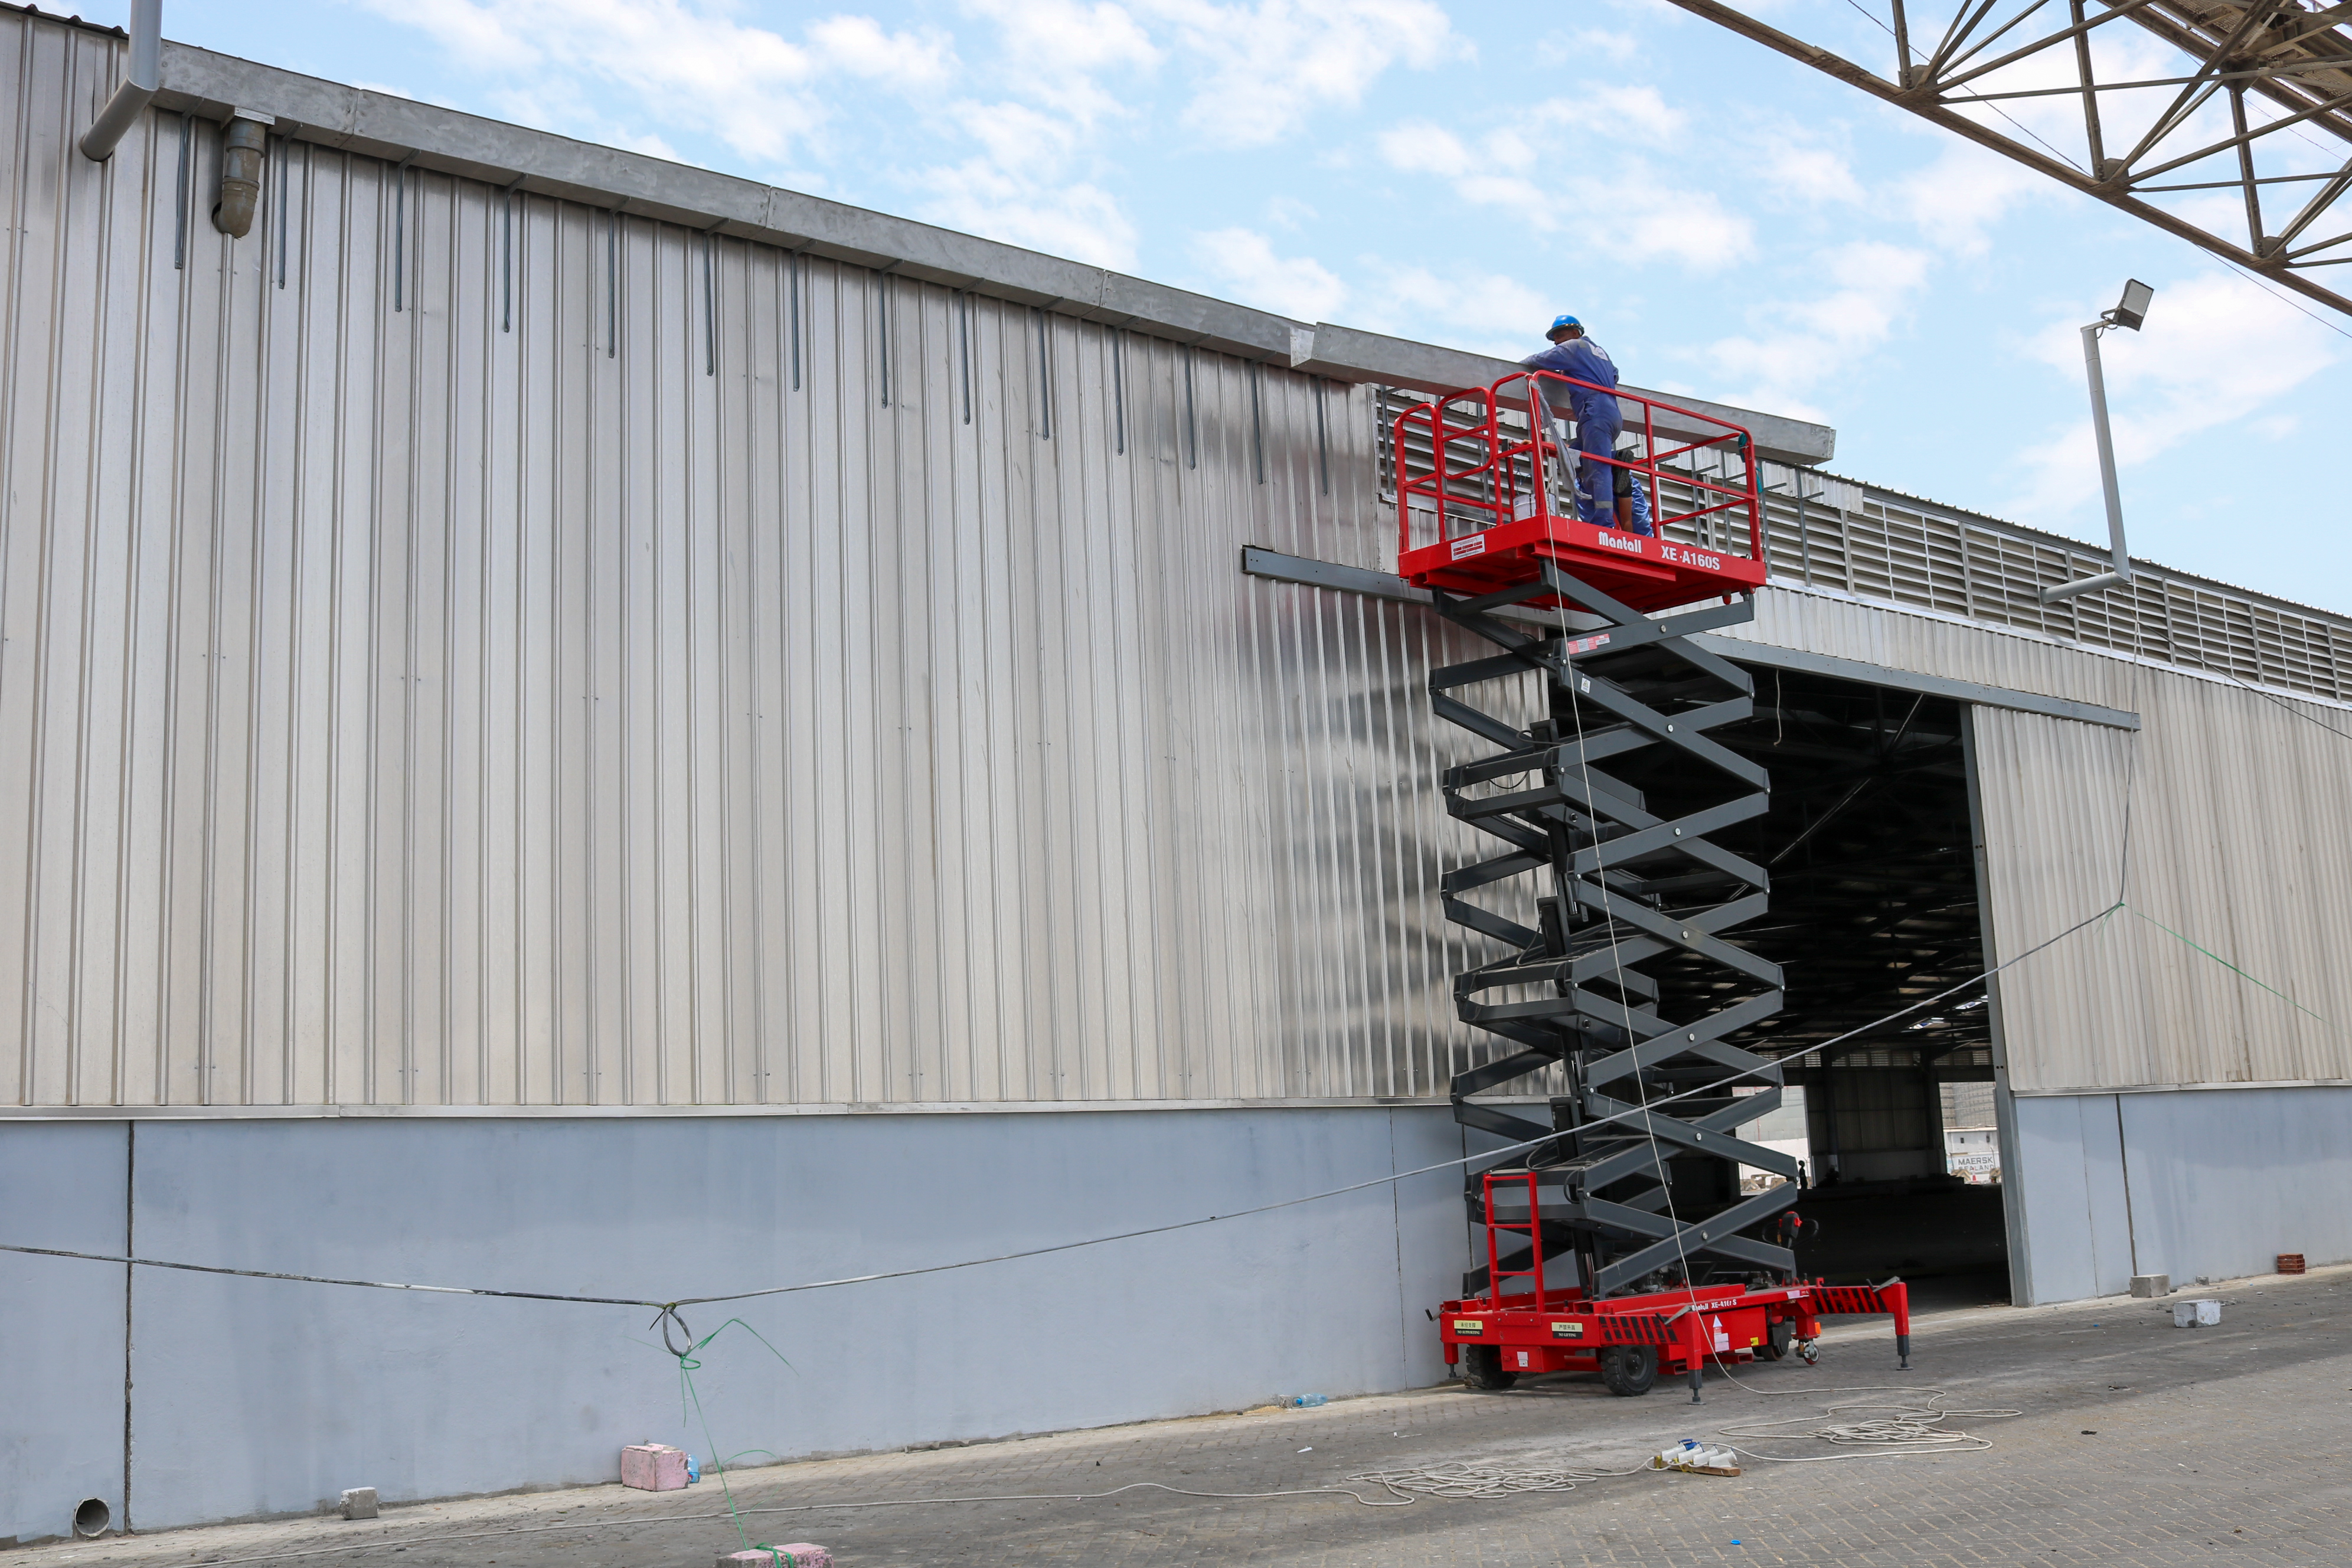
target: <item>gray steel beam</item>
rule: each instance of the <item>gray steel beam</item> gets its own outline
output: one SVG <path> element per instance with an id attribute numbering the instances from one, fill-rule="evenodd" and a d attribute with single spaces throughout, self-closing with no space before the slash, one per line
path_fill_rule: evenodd
<path id="1" fill-rule="evenodd" d="M 2131 731 L 2140 729 L 2139 714 L 2091 703 L 2038 694 L 1731 637 L 1697 633 L 1689 637 L 1699 647 L 1736 663 L 1816 675 Z M 1294 556 L 1257 547 L 1245 547 L 1241 569 L 1249 575 L 1405 603 L 1431 605 L 1432 595 L 1391 574 Z"/>

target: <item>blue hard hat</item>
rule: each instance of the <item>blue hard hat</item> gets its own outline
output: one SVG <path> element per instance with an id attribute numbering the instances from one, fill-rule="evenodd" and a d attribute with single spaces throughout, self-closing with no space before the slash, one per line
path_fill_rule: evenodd
<path id="1" fill-rule="evenodd" d="M 1571 327 L 1581 330 L 1581 324 L 1578 318 L 1571 315 L 1562 314 L 1556 318 L 1548 331 L 1554 331 Z"/>

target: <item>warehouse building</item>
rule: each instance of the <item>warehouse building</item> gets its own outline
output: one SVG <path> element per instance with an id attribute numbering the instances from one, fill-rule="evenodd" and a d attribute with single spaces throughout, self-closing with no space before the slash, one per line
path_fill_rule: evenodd
<path id="1" fill-rule="evenodd" d="M 0 752 L 1 1025 L 0 1244 L 267 1272 L 661 1302 L 984 1258 L 1372 1184 L 1275 1212 L 956 1271 L 682 1309 L 713 1340 L 695 1380 L 708 1426 L 680 1425 L 678 1372 L 644 1308 L 350 1288 L 0 1252 L 0 1541 L 309 1510 L 356 1485 L 399 1500 L 611 1478 L 622 1442 L 796 1456 L 1074 1426 L 1433 1383 L 1444 1370 L 1425 1313 L 1471 1266 L 1448 1079 L 1494 1047 L 1454 1019 L 1449 984 L 1469 947 L 1439 914 L 1436 878 L 1470 850 L 1434 788 L 1455 743 L 1429 716 L 1422 677 L 1470 647 L 1398 581 L 1388 420 L 1420 396 L 1502 374 L 1478 356 L 1275 316 L 873 213 L 166 44 L 160 94 L 102 163 L 75 146 L 125 68 L 116 33 L 0 10 Z M 1830 430 L 1720 408 L 1767 456 L 1771 584 L 1718 647 L 1757 673 L 1758 711 L 1725 740 L 1772 769 L 1774 806 L 1736 847 L 1775 864 L 1774 911 L 1748 939 L 1790 972 L 1789 1008 L 1751 1037 L 1801 1088 L 1824 1271 L 1985 1277 L 2020 1303 L 2116 1293 L 2135 1273 L 2224 1277 L 2352 1258 L 2352 620 L 2142 563 L 2128 588 L 2043 606 L 2037 589 L 2102 569 L 2091 548 L 1829 473 Z M 232 124 L 262 128 L 257 218 L 242 238 L 212 221 Z M 1948 1131 L 1980 1125 L 1988 1085 L 1998 1184 L 1950 1178 Z"/>

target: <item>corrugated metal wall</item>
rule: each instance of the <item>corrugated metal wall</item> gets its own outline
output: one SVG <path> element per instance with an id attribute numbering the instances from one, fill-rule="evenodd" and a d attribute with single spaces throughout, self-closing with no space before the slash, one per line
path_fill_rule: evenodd
<path id="1" fill-rule="evenodd" d="M 2020 1091 L 2352 1079 L 2352 974 L 2343 962 L 2352 933 L 2352 737 L 2253 692 L 2147 671 L 2131 702 L 2145 721 L 2138 735 L 2025 713 L 1981 708 L 1975 714 L 1995 942 L 2003 957 L 2021 953 L 2120 900 L 2125 909 L 2002 976 L 2000 994 L 2012 1087 Z"/>
<path id="2" fill-rule="evenodd" d="M 0 990 L 23 1005 L 0 1029 L 0 1068 L 19 1104 L 725 1104 L 1430 1095 L 1458 1063 L 1434 875 L 1454 842 L 1426 783 L 1439 767 L 1414 678 L 1440 631 L 1419 611 L 1243 578 L 1243 543 L 1373 563 L 1370 394 L 993 300 L 298 144 L 272 144 L 264 216 L 236 243 L 210 226 L 219 128 L 155 114 L 103 168 L 70 146 L 114 71 L 102 37 L 13 15 L 0 21 L 0 168 L 7 171 L 1 314 L 0 816 L 22 823 L 0 865 Z"/>
<path id="3" fill-rule="evenodd" d="M 70 146 L 114 75 L 111 41 L 62 23 L 0 17 L 0 811 L 24 826 L 1 853 L 0 964 L 0 1060 L 18 1105 L 715 1105 L 1431 1096 L 1477 1046 L 1452 1020 L 1446 980 L 1465 960 L 1437 912 L 1434 877 L 1473 847 L 1443 818 L 1420 675 L 1447 634 L 1421 610 L 1243 577 L 1241 545 L 1382 567 L 1393 538 L 1377 495 L 1373 395 L 1003 302 L 301 144 L 273 146 L 263 220 L 237 243 L 209 226 L 218 128 L 157 114 L 102 168 Z M 2129 786 L 2132 912 L 2007 977 L 2003 1014 L 2016 1089 L 2351 1078 L 2352 990 L 2326 955 L 2352 949 L 2345 712 L 1843 595 L 1768 591 L 1752 637 L 2143 712 L 2139 736 L 2003 711 L 1979 714 L 1996 947 L 2006 957 L 2112 902 Z M 2290 1002 L 2148 925 L 2144 913 L 2231 959 Z"/>

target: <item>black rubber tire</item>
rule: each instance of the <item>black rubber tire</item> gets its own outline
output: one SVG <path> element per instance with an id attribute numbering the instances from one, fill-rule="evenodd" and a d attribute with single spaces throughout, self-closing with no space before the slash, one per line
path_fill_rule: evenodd
<path id="1" fill-rule="evenodd" d="M 1658 1370 L 1658 1354 L 1655 1347 L 1648 1345 L 1617 1345 L 1605 1348 L 1601 1354 L 1599 1363 L 1602 1381 L 1612 1394 L 1625 1397 L 1644 1395 L 1654 1386 Z"/>
<path id="2" fill-rule="evenodd" d="M 1776 1362 L 1788 1358 L 1794 1342 L 1794 1324 L 1786 1319 L 1771 1322 L 1765 1344 L 1756 1347 L 1759 1359 Z"/>
<path id="3" fill-rule="evenodd" d="M 1486 1391 L 1499 1391 L 1510 1389 L 1517 1382 L 1517 1373 L 1503 1370 L 1499 1349 L 1494 1345 L 1475 1344 L 1462 1346 L 1461 1366 L 1463 1381 L 1470 1388 Z"/>

